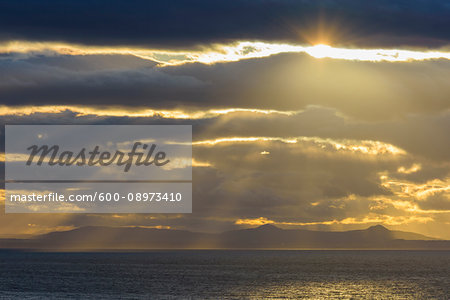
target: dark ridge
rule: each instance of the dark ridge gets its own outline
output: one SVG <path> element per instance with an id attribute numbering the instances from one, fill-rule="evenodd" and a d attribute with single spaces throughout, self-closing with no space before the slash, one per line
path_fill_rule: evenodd
<path id="1" fill-rule="evenodd" d="M 364 230 L 338 231 L 316 231 L 300 229 L 282 229 L 272 224 L 267 224 L 253 228 L 229 231 L 218 234 L 213 234 L 176 230 L 136 227 L 111 227 L 93 226 L 83 227 L 67 231 L 53 232 L 27 239 L 0 239 L 0 249 L 35 249 L 58 250 L 85 250 L 108 249 L 112 250 L 125 249 L 131 250 L 158 249 L 396 249 L 419 250 L 450 250 L 450 241 L 438 240 L 419 234 L 410 232 L 392 231 L 381 225 L 372 226 Z"/>

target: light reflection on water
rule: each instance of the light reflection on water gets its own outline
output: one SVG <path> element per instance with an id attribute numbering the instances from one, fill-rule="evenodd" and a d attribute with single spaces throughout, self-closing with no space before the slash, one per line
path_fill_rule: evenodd
<path id="1" fill-rule="evenodd" d="M 136 253 L 50 253 L 0 252 L 0 298 L 39 298 L 43 297 L 88 299 L 111 298 L 133 299 L 146 298 L 172 299 L 176 298 L 213 299 L 260 299 L 264 298 L 281 299 L 291 298 L 340 299 L 446 299 L 450 293 L 450 252 L 400 251 L 156 251 Z"/>

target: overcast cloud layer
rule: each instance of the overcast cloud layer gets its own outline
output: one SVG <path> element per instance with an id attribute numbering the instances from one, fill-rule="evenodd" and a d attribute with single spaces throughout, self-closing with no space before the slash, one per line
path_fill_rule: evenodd
<path id="1" fill-rule="evenodd" d="M 0 1 L 0 38 L 4 40 L 38 40 L 67 41 L 86 44 L 121 45 L 149 45 L 161 47 L 188 46 L 233 40 L 251 40 L 288 41 L 296 43 L 312 43 L 326 38 L 329 42 L 348 46 L 389 47 L 405 46 L 434 47 L 449 45 L 449 37 L 448 33 L 450 8 L 448 1 L 442 0 L 384 0 L 370 1 L 348 0 L 258 0 L 254 1 L 244 0 L 231 1 L 220 0 L 130 1 L 58 1 L 54 0 L 40 1 L 27 0 L 23 1 Z"/>
<path id="2" fill-rule="evenodd" d="M 23 59 L 0 58 L 0 103 L 8 105 L 48 104 L 57 105 L 103 105 L 142 106 L 159 109 L 169 109 L 248 108 L 271 109 L 287 111 L 304 109 L 307 105 L 319 105 L 333 107 L 346 114 L 362 119 L 371 120 L 401 117 L 409 113 L 431 113 L 445 110 L 450 107 L 450 60 L 438 60 L 403 63 L 377 62 L 359 62 L 328 59 L 318 60 L 305 54 L 284 54 L 270 57 L 215 65 L 192 64 L 160 68 L 150 62 L 129 56 L 76 56 L 34 57 Z"/>

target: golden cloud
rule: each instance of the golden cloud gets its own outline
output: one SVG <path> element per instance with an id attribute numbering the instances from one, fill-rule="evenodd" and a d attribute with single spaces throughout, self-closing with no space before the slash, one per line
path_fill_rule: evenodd
<path id="1" fill-rule="evenodd" d="M 239 61 L 245 59 L 261 58 L 282 53 L 305 53 L 316 58 L 327 58 L 347 60 L 379 62 L 379 61 L 398 62 L 437 59 L 450 59 L 450 53 L 442 51 L 418 51 L 399 49 L 368 49 L 338 48 L 325 45 L 304 46 L 298 45 L 252 41 L 238 41 L 228 44 L 216 44 L 203 46 L 198 50 L 180 50 L 119 47 L 93 46 L 53 42 L 10 41 L 0 44 L 0 54 L 8 54 L 12 53 L 31 54 L 35 53 L 53 55 L 130 55 L 157 63 L 160 67 L 190 63 L 198 63 L 209 64 Z"/>
<path id="2" fill-rule="evenodd" d="M 205 146 L 212 146 L 224 143 L 244 143 L 267 142 L 280 142 L 288 144 L 298 144 L 296 143 L 310 144 L 319 149 L 327 150 L 329 149 L 340 152 L 350 152 L 371 155 L 380 155 L 384 154 L 399 155 L 403 155 L 407 153 L 404 150 L 393 145 L 379 141 L 342 139 L 342 140 L 327 139 L 316 137 L 268 137 L 258 136 L 260 137 L 232 137 L 218 138 L 211 140 L 201 140 L 192 142 L 192 145 Z M 269 154 L 266 150 L 260 154 Z"/>
<path id="3" fill-rule="evenodd" d="M 266 224 L 269 224 L 285 226 L 298 226 L 321 225 L 354 225 L 373 224 L 375 223 L 389 225 L 400 225 L 412 223 L 426 223 L 434 220 L 430 217 L 416 216 L 400 216 L 380 215 L 371 213 L 367 216 L 360 218 L 356 218 L 350 217 L 339 220 L 320 221 L 314 222 L 292 222 L 276 221 L 268 219 L 264 217 L 255 218 L 251 219 L 239 219 L 234 222 L 234 224 L 239 225 L 243 225 L 258 226 Z"/>
<path id="4" fill-rule="evenodd" d="M 76 117 L 90 116 L 103 117 L 154 117 L 172 119 L 204 119 L 217 117 L 223 115 L 238 113 L 243 113 L 264 115 L 275 114 L 291 116 L 302 111 L 287 111 L 269 110 L 246 108 L 212 109 L 201 111 L 166 110 L 156 110 L 145 108 L 115 107 L 86 107 L 76 106 L 54 105 L 48 105 L 46 106 L 0 106 L 0 116 L 27 116 L 40 113 L 45 114 L 58 114 L 66 112 L 70 112 L 74 113 Z"/>

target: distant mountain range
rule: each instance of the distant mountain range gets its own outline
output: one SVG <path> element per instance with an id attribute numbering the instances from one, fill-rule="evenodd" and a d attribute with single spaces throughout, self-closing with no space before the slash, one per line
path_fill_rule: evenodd
<path id="1" fill-rule="evenodd" d="M 269 224 L 255 228 L 229 231 L 217 234 L 203 233 L 179 230 L 160 229 L 137 227 L 99 227 L 93 226 L 80 228 L 68 231 L 54 232 L 26 239 L 0 239 L 0 248 L 66 250 L 109 250 L 132 249 L 140 250 L 151 249 L 396 249 L 427 250 L 450 250 L 450 241 L 434 239 L 420 234 L 398 231 L 392 231 L 380 225 L 370 227 L 364 230 L 356 230 L 339 232 L 303 230 L 292 229 L 286 230 Z"/>

